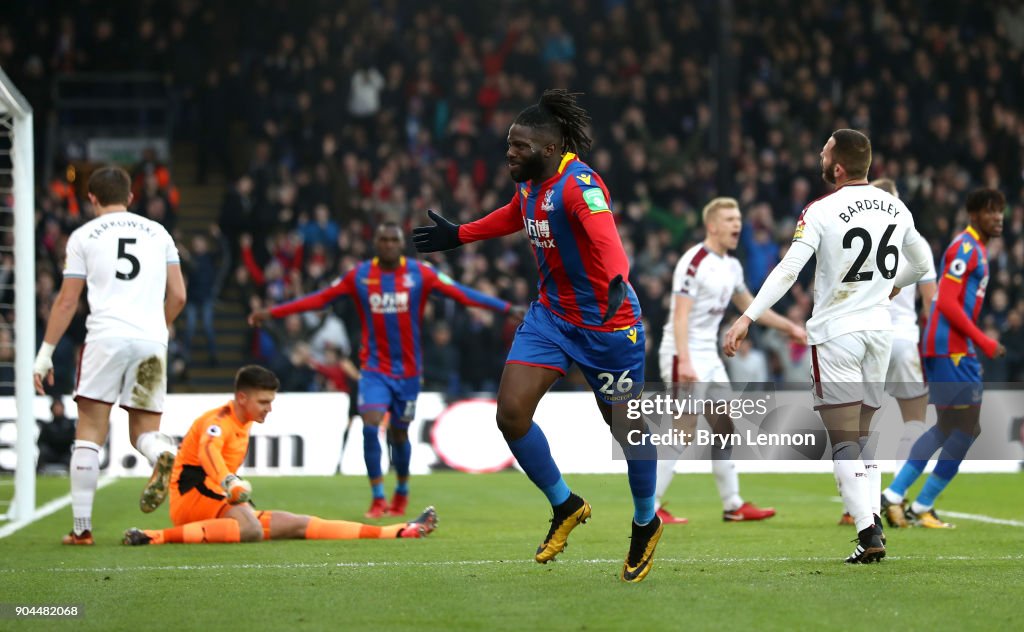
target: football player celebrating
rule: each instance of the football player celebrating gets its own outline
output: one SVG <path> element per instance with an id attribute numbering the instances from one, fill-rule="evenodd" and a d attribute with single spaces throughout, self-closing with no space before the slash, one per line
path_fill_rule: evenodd
<path id="1" fill-rule="evenodd" d="M 576 363 L 594 392 L 600 412 L 625 452 L 634 507 L 631 545 L 620 576 L 624 581 L 639 582 L 648 574 L 663 525 L 655 513 L 656 450 L 650 445 L 635 447 L 626 442 L 627 429 L 612 425 L 612 408 L 640 396 L 644 380 L 644 333 L 639 302 L 628 281 L 629 264 L 615 225 L 609 193 L 601 177 L 577 156 L 592 146 L 586 130 L 591 118 L 576 102 L 576 95 L 562 90 L 546 90 L 538 103 L 520 112 L 508 131 L 506 158 L 510 175 L 517 184 L 511 202 L 478 220 L 459 226 L 431 211 L 427 212 L 436 225 L 414 229 L 414 243 L 420 252 L 448 250 L 470 242 L 509 235 L 525 229 L 539 267 L 539 299 L 533 303 L 516 335 L 505 365 L 497 397 L 497 425 L 526 475 L 546 495 L 554 514 L 549 531 L 535 553 L 536 562 L 547 563 L 564 550 L 570 532 L 591 516 L 591 505 L 569 489 L 551 455 L 547 438 L 532 418 L 541 397 Z"/>
<path id="2" fill-rule="evenodd" d="M 403 256 L 404 236 L 396 222 L 384 222 L 377 227 L 374 243 L 377 256 L 358 265 L 327 288 L 287 303 L 253 312 L 249 317 L 250 326 L 259 326 L 264 320 L 321 308 L 343 296 L 351 296 L 356 304 L 362 327 L 358 408 L 363 421 L 364 459 L 373 497 L 366 518 L 404 515 L 408 500 L 411 445 L 408 439 L 408 427 L 414 418 L 422 371 L 421 330 L 426 301 L 432 293 L 438 293 L 467 306 L 486 308 L 521 319 L 525 309 L 461 285 L 427 265 Z M 392 462 L 397 476 L 397 484 L 390 504 L 386 501 L 382 478 L 379 427 L 389 412 L 388 431 Z"/>

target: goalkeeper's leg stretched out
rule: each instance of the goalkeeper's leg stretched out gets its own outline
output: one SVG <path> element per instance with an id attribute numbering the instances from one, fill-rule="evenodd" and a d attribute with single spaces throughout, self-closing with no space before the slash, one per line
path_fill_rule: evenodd
<path id="1" fill-rule="evenodd" d="M 332 520 L 280 511 L 256 511 L 248 501 L 235 504 L 229 503 L 227 498 L 214 498 L 202 495 L 197 489 L 180 496 L 172 489 L 171 514 L 175 527 L 154 530 L 130 529 L 125 532 L 123 542 L 130 545 L 185 543 L 221 543 L 254 542 L 276 539 L 319 539 L 324 540 L 424 538 L 437 528 L 437 513 L 433 507 L 428 507 L 413 521 L 381 526 L 370 525 L 342 520 Z"/>

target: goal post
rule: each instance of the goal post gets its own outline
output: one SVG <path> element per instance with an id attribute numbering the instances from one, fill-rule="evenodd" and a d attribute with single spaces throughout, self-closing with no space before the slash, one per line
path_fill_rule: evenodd
<path id="1" fill-rule="evenodd" d="M 14 351 L 15 398 L 17 413 L 16 463 L 13 498 L 7 517 L 17 522 L 31 520 L 35 512 L 35 454 L 36 420 L 33 412 L 34 392 L 32 370 L 35 351 L 35 247 L 34 224 L 35 191 L 34 172 L 33 115 L 31 106 L 0 67 L 0 135 L 5 136 L 3 143 L 4 155 L 0 155 L 0 206 L 7 207 L 7 199 L 14 200 L 10 207 L 2 210 L 13 214 L 14 306 Z"/>

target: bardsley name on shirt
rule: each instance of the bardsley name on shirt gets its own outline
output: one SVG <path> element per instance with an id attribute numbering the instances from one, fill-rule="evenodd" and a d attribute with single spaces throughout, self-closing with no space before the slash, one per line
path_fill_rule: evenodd
<path id="1" fill-rule="evenodd" d="M 901 213 L 892 202 L 888 202 L 878 199 L 866 199 L 862 200 L 857 200 L 851 204 L 848 204 L 845 212 L 840 212 L 839 216 L 845 223 L 849 223 L 856 214 L 868 211 L 877 211 L 886 213 L 895 218 Z"/>

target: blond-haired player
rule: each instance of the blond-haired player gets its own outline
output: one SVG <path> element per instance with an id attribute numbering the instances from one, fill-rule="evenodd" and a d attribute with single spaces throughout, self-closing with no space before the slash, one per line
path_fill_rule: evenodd
<path id="1" fill-rule="evenodd" d="M 702 212 L 706 233 L 705 240 L 686 251 L 677 263 L 673 277 L 670 315 L 665 325 L 659 352 L 659 365 L 662 381 L 674 384 L 696 385 L 695 398 L 702 398 L 705 392 L 715 396 L 715 391 L 730 388 L 730 381 L 718 351 L 718 331 L 724 314 L 730 302 L 742 311 L 754 300 L 743 279 L 741 262 L 727 253 L 736 248 L 742 228 L 741 212 L 737 201 L 729 197 L 718 197 L 707 203 Z M 723 519 L 728 522 L 766 519 L 775 515 L 774 509 L 757 507 L 740 496 L 738 474 L 730 457 L 731 449 L 716 446 L 712 448 L 712 469 L 723 506 Z M 664 508 L 662 499 L 672 479 L 678 455 L 659 458 L 656 489 L 657 513 L 667 525 L 688 522 L 685 518 L 675 517 Z M 805 344 L 806 332 L 795 323 L 769 310 L 762 318 L 763 325 L 775 328 Z M 716 433 L 733 433 L 733 426 L 728 414 L 706 419 Z M 685 416 L 679 420 L 682 427 L 692 427 L 696 422 L 696 416 Z"/>
<path id="2" fill-rule="evenodd" d="M 99 473 L 99 451 L 107 439 L 111 408 L 117 401 L 128 412 L 130 441 L 153 465 L 153 473 L 140 498 L 142 512 L 153 512 L 165 499 L 176 447 L 170 438 L 158 432 L 166 390 L 166 357 L 169 326 L 181 311 L 187 298 L 177 250 L 171 237 L 160 224 L 127 210 L 132 200 L 130 176 L 123 168 L 110 166 L 97 169 L 88 180 L 88 196 L 97 216 L 71 233 L 68 240 L 63 281 L 46 326 L 44 338 L 33 367 L 36 392 L 44 394 L 43 382 L 53 385 L 52 354 L 76 312 L 81 292 L 88 286 L 89 315 L 86 322 L 87 334 L 81 357 L 75 396 L 79 415 L 70 466 L 73 530 L 62 539 L 65 544 L 93 545 L 91 517 Z"/>

